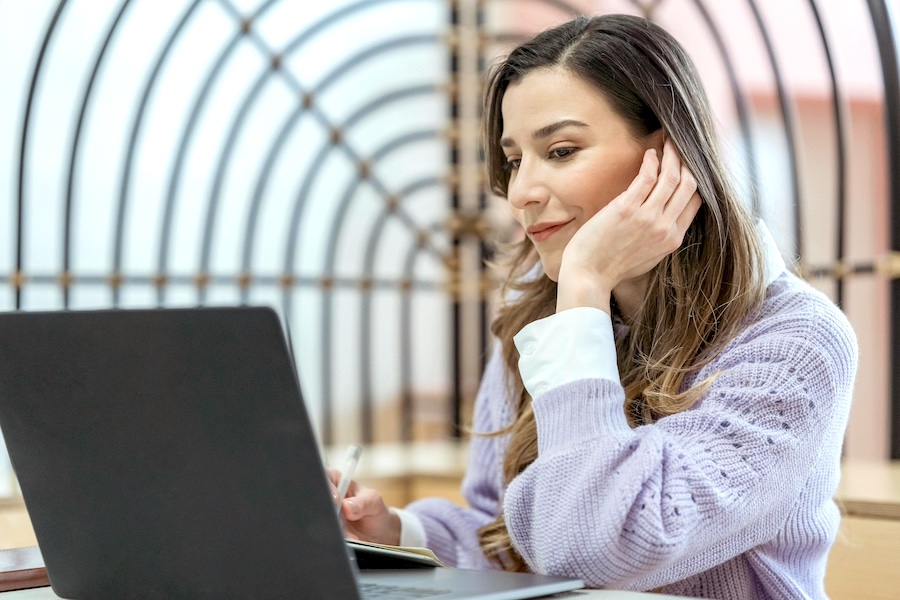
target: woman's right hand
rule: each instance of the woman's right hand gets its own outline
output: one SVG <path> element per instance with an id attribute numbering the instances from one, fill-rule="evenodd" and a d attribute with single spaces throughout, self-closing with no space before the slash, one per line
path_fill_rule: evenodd
<path id="1" fill-rule="evenodd" d="M 390 510 L 377 490 L 359 485 L 356 481 L 352 481 L 340 506 L 339 514 L 343 517 L 345 525 L 345 537 L 356 540 L 391 545 L 400 545 L 400 518 Z M 329 480 L 333 501 L 338 502 L 337 486 L 341 476 L 340 471 L 327 467 L 326 473 Z"/>

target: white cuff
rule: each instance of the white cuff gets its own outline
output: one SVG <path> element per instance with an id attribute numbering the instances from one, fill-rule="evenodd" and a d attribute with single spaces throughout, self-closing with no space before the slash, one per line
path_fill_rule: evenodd
<path id="1" fill-rule="evenodd" d="M 603 378 L 616 382 L 620 381 L 616 360 L 615 341 L 610 314 L 598 309 L 589 307 L 579 307 L 558 313 L 531 323 L 523 328 L 513 339 L 520 354 L 518 366 L 526 389 L 534 400 L 550 389 L 569 382 L 585 379 Z"/>
<path id="2" fill-rule="evenodd" d="M 419 518 L 414 514 L 402 509 L 390 508 L 389 510 L 399 517 L 401 525 L 400 542 L 399 546 L 410 547 L 424 547 L 426 542 L 426 536 L 423 524 Z"/>

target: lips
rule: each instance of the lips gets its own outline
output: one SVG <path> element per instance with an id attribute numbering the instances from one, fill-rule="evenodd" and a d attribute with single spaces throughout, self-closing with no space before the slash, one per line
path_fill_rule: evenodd
<path id="1" fill-rule="evenodd" d="M 547 222 L 540 222 L 528 227 L 526 231 L 534 242 L 541 242 L 545 241 L 566 225 L 572 221 Z"/>

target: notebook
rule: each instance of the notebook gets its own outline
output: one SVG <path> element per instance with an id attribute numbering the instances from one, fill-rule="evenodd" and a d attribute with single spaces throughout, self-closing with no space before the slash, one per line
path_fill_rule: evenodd
<path id="1" fill-rule="evenodd" d="M 345 542 L 322 466 L 322 462 L 277 314 L 266 307 L 0 313 L 0 427 L 19 481 L 54 593 L 65 598 L 265 598 L 352 599 L 369 597 L 369 589 L 388 586 L 386 598 L 414 598 L 401 588 L 421 591 L 421 597 L 504 599 L 530 598 L 584 587 L 581 581 L 545 576 L 447 568 L 359 570 Z"/>

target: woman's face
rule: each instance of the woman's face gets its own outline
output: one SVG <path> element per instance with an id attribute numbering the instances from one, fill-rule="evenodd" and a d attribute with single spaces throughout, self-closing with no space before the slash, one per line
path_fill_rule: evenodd
<path id="1" fill-rule="evenodd" d="M 502 100 L 503 131 L 500 143 L 507 157 L 510 174 L 507 196 L 512 215 L 523 227 L 536 248 L 546 275 L 557 282 L 564 248 L 577 230 L 589 219 L 627 188 L 637 174 L 646 148 L 661 146 L 661 134 L 639 139 L 633 135 L 626 121 L 615 113 L 605 97 L 592 85 L 564 68 L 534 70 L 518 82 L 509 86 Z"/>

